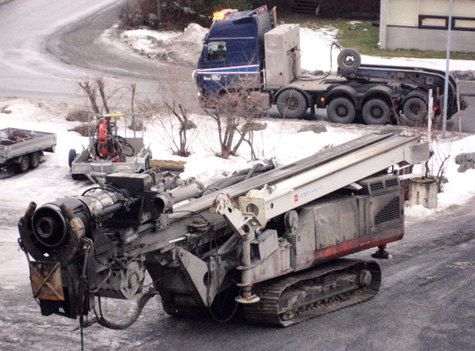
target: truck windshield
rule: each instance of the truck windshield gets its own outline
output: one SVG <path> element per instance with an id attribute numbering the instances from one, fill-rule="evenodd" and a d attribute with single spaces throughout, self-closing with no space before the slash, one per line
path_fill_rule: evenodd
<path id="1" fill-rule="evenodd" d="M 222 41 L 217 41 L 215 42 L 209 42 L 208 45 L 207 54 L 207 58 L 209 61 L 213 61 L 222 60 L 226 59 L 227 53 L 226 46 L 226 42 Z"/>

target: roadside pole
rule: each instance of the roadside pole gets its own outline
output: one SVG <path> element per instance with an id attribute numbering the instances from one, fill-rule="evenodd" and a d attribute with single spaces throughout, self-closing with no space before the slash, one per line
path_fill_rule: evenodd
<path id="1" fill-rule="evenodd" d="M 448 96 L 449 71 L 450 53 L 450 41 L 451 37 L 452 19 L 453 4 L 453 0 L 450 0 L 449 14 L 448 23 L 447 48 L 446 70 L 445 74 L 444 97 L 444 101 L 442 131 L 442 138 L 445 139 L 446 133 L 447 116 Z"/>
<path id="2" fill-rule="evenodd" d="M 429 89 L 429 93 L 428 110 L 428 129 L 427 127 L 428 134 L 428 138 L 430 144 L 432 141 L 432 127 L 433 109 L 433 90 L 431 89 Z"/>
<path id="3" fill-rule="evenodd" d="M 460 112 L 460 96 L 459 92 L 460 90 L 461 89 L 457 88 L 457 92 L 456 96 L 457 100 L 457 108 L 458 126 L 460 139 L 462 139 L 462 124 Z M 458 78 L 456 78 L 457 87 L 459 86 L 458 83 Z"/>

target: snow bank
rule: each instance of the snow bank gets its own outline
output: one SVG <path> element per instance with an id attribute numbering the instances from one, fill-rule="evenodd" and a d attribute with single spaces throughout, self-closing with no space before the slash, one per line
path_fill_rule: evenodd
<path id="1" fill-rule="evenodd" d="M 202 41 L 208 30 L 193 22 L 185 29 L 183 33 L 175 32 L 161 32 L 143 29 L 137 30 L 131 30 L 123 32 L 120 36 L 120 40 L 132 48 L 139 53 L 153 59 L 157 59 L 180 64 L 195 65 L 201 52 L 202 46 Z"/>

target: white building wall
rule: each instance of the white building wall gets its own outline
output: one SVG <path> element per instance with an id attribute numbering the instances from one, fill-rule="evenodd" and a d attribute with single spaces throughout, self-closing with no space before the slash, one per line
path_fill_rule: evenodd
<path id="1" fill-rule="evenodd" d="M 380 49 L 411 49 L 445 51 L 446 49 L 448 21 L 450 0 L 381 0 L 380 33 Z M 451 51 L 475 52 L 475 0 L 453 0 L 453 22 L 451 38 Z"/>

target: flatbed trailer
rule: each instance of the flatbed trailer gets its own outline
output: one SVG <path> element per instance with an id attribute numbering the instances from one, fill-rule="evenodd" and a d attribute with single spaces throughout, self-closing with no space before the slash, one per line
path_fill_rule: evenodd
<path id="1" fill-rule="evenodd" d="M 56 144 L 56 134 L 51 133 L 15 128 L 6 128 L 0 130 L 0 167 L 14 166 L 18 172 L 25 172 L 30 169 L 33 169 L 39 166 L 41 156 L 46 152 L 54 152 Z"/>
<path id="2" fill-rule="evenodd" d="M 78 154 L 75 149 L 71 149 L 69 153 L 69 163 L 72 179 L 77 180 L 85 178 L 90 180 L 95 183 L 101 183 L 107 174 L 118 172 L 133 173 L 138 173 L 149 169 L 152 156 L 150 149 L 144 145 L 143 131 L 138 127 L 143 125 L 143 117 L 138 119 L 136 114 L 110 114 L 108 115 L 90 115 L 88 119 L 88 125 L 89 145 Z M 119 130 L 123 133 L 121 137 L 119 134 Z"/>

